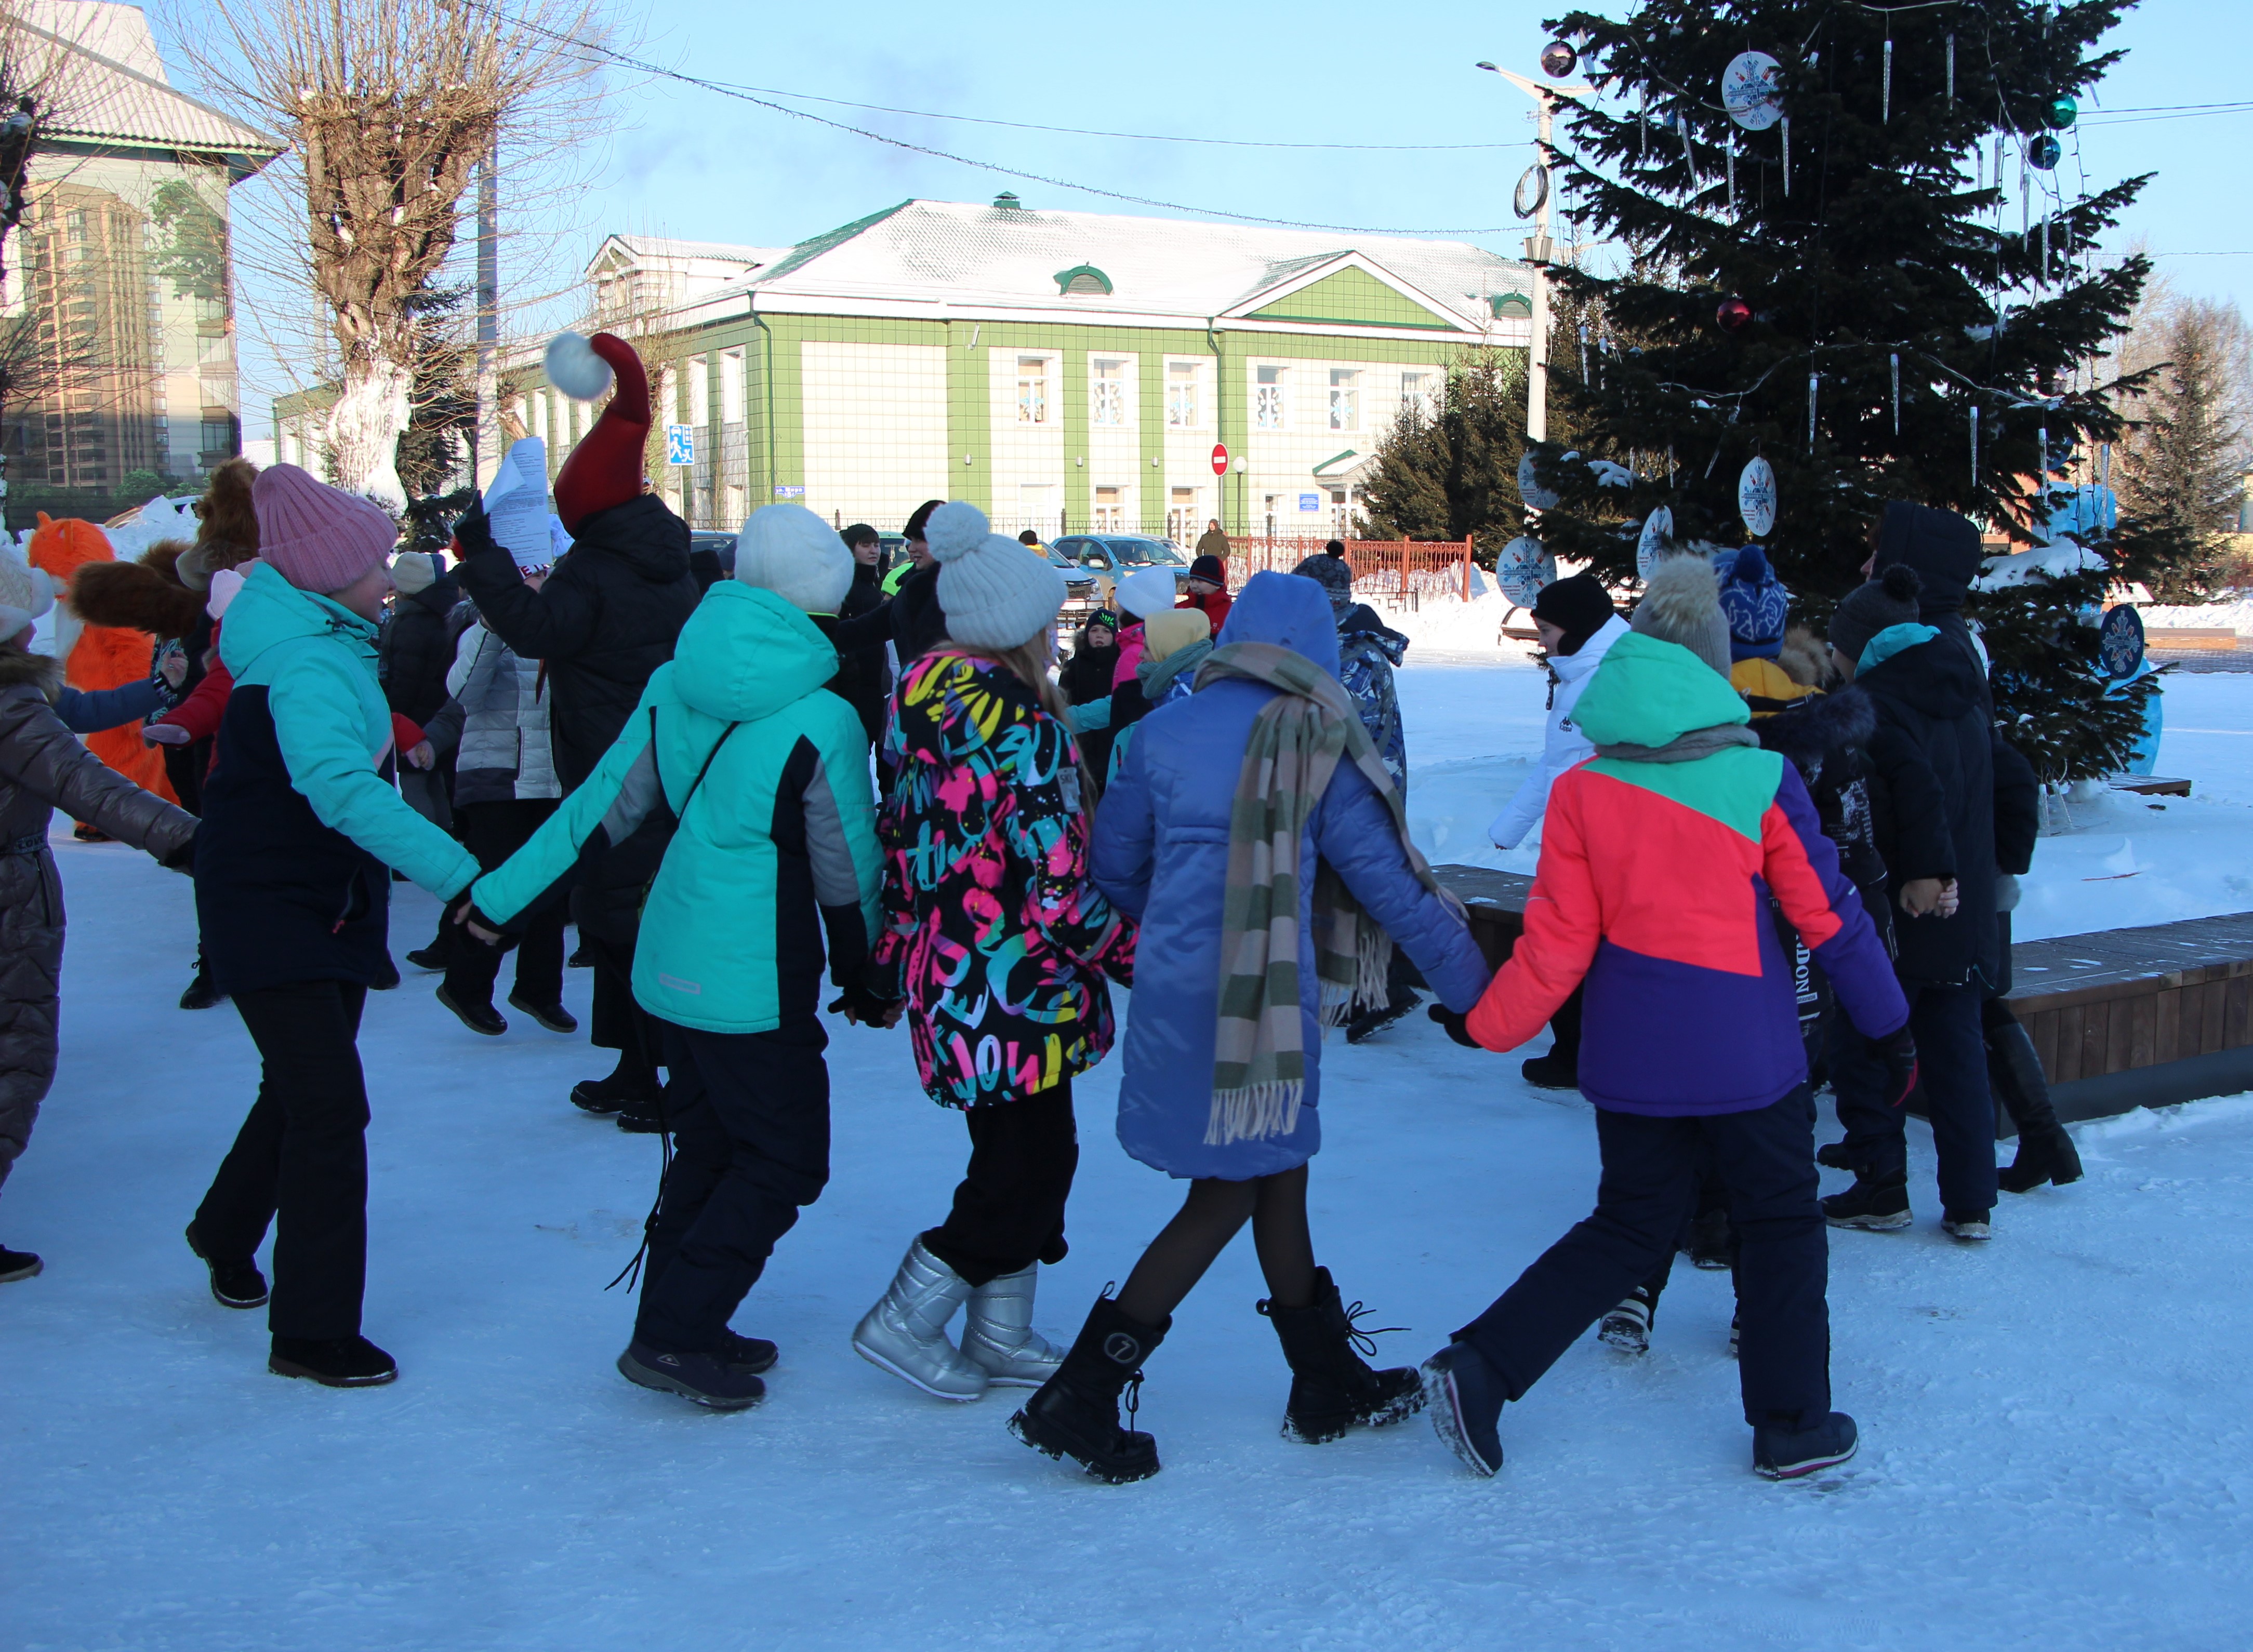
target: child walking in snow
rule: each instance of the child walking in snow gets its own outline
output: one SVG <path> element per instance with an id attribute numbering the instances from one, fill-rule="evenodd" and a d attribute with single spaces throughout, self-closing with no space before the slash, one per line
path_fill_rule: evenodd
<path id="1" fill-rule="evenodd" d="M 1120 1104 L 1119 1139 L 1136 1159 L 1190 1184 L 1182 1209 L 1144 1252 L 1117 1297 L 1099 1297 L 1062 1365 L 1010 1423 L 1019 1439 L 1112 1484 L 1147 1478 L 1160 1467 L 1153 1437 L 1120 1427 L 1119 1398 L 1165 1336 L 1175 1308 L 1248 1221 L 1271 1296 L 1263 1303 L 1293 1373 L 1284 1432 L 1308 1443 L 1398 1420 L 1420 1403 L 1412 1370 L 1373 1371 L 1355 1354 L 1353 1321 L 1328 1270 L 1316 1265 L 1305 1209 L 1308 1161 L 1319 1147 L 1320 1038 L 1357 1003 L 1382 1002 L 1388 935 L 1399 940 L 1449 1005 L 1473 1004 L 1488 975 L 1459 906 L 1441 893 L 1408 838 L 1398 793 L 1337 678 L 1338 634 L 1324 593 L 1306 579 L 1265 572 L 1247 581 L 1190 699 L 1161 707 L 1147 718 L 1097 819 L 1093 865 L 1098 886 L 1144 924 Z"/>
<path id="2" fill-rule="evenodd" d="M 750 551 L 767 512 L 806 512 L 779 504 L 757 512 L 739 537 L 736 576 L 712 588 L 681 631 L 672 660 L 658 667 L 619 737 L 519 853 L 478 881 L 465 922 L 479 939 L 522 927 L 557 899 L 582 861 L 594 861 L 664 810 L 678 819 L 643 908 L 631 983 L 640 1007 L 654 1020 L 670 1076 L 663 1116 L 678 1145 L 651 1220 L 634 1335 L 617 1365 L 629 1381 L 722 1411 L 756 1405 L 778 1352 L 772 1342 L 738 1335 L 729 1324 L 779 1240 L 827 1185 L 830 1140 L 826 1034 L 817 1014 L 824 959 L 853 1019 L 882 1018 L 861 984 L 876 922 L 879 870 L 865 735 L 853 708 L 829 690 L 839 659 L 807 612 L 833 612 L 852 582 L 852 557 L 833 531 L 815 536 L 813 560 L 784 570 Z"/>
<path id="3" fill-rule="evenodd" d="M 920 1077 L 932 1100 L 965 1111 L 971 1158 L 946 1220 L 915 1238 L 889 1289 L 854 1329 L 852 1344 L 863 1357 L 942 1399 L 973 1401 L 990 1386 L 1039 1386 L 1063 1356 L 1030 1328 L 1038 1265 L 1064 1258 L 1065 1208 L 1078 1161 L 1071 1082 L 1107 1054 L 1114 1030 L 1105 975 L 1129 982 L 1134 930 L 1087 881 L 1088 804 L 1092 799 L 1062 694 L 1048 679 L 1050 631 L 1066 591 L 1062 575 L 1027 546 L 994 533 L 974 507 L 956 501 L 931 514 L 926 528 L 949 638 L 906 669 L 896 696 L 887 743 L 903 762 L 883 820 L 885 930 L 876 958 L 904 1000 Z M 966 1316 L 959 1349 L 945 1328 L 959 1309 Z"/>
<path id="4" fill-rule="evenodd" d="M 1830 1407 L 1825 1235 L 1813 1158 L 1813 1110 L 1790 974 L 1764 898 L 1771 889 L 1828 974 L 1855 1026 L 1874 1041 L 1895 1097 L 1913 1084 L 1916 1056 L 1890 965 L 1792 767 L 1753 739 L 1746 704 L 1728 686 L 1728 645 L 1710 564 L 1683 556 L 1655 572 L 1632 634 L 1614 643 L 1574 713 L 1597 754 L 1555 781 L 1524 937 L 1468 1020 L 1434 1014 L 1461 1042 L 1502 1052 L 1522 1043 L 1586 978 L 1580 1088 L 1594 1106 L 1603 1170 L 1595 1211 L 1537 1260 L 1503 1296 L 1426 1363 L 1424 1382 L 1440 1436 L 1480 1475 L 1500 1470 L 1499 1414 L 1674 1246 L 1691 1204 L 1701 1142 L 1728 1186 L 1740 1244 L 1736 1276 L 1741 1318 L 1740 1387 L 1759 1473 L 1795 1477 L 1846 1459 L 1857 1444 L 1853 1420 Z"/>

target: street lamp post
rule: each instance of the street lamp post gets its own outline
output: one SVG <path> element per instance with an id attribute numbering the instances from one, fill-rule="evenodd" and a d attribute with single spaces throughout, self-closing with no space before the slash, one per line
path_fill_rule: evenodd
<path id="1" fill-rule="evenodd" d="M 1536 102 L 1537 162 L 1543 177 L 1535 218 L 1535 233 L 1524 240 L 1524 258 L 1533 271 L 1531 305 L 1527 403 L 1527 436 L 1530 443 L 1546 441 L 1545 403 L 1549 322 L 1547 267 L 1556 261 L 1555 243 L 1551 234 L 1552 206 L 1549 175 L 1554 161 L 1552 142 L 1553 114 L 1559 100 L 1585 100 L 1594 96 L 1594 88 L 1583 83 L 1564 86 L 1533 80 L 1482 61 L 1475 66 L 1496 73 L 1530 95 Z"/>

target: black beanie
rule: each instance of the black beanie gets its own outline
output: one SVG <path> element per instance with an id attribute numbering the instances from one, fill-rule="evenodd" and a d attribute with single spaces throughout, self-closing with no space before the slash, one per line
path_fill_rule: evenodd
<path id="1" fill-rule="evenodd" d="M 1834 612 L 1829 631 L 1831 645 L 1850 661 L 1857 661 L 1873 638 L 1893 626 L 1917 623 L 1920 618 L 1919 596 L 1922 583 L 1915 569 L 1898 562 L 1844 597 Z"/>
<path id="2" fill-rule="evenodd" d="M 1565 634 L 1554 652 L 1570 657 L 1616 613 L 1608 593 L 1594 576 L 1584 574 L 1551 582 L 1538 594 L 1531 611 L 1535 618 L 1558 626 Z"/>

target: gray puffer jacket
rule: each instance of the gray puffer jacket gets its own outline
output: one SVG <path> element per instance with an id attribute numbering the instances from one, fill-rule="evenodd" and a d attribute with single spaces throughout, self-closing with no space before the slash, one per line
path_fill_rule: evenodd
<path id="1" fill-rule="evenodd" d="M 454 802 L 458 805 L 517 799 L 560 798 L 563 790 L 555 764 L 549 724 L 549 703 L 538 662 L 523 659 L 480 623 L 464 631 L 446 685 L 464 714 L 456 764 Z"/>

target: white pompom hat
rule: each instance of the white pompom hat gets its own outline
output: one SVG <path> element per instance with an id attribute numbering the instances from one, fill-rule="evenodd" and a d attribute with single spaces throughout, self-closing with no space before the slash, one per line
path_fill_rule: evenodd
<path id="1" fill-rule="evenodd" d="M 762 506 L 745 521 L 737 537 L 735 578 L 750 586 L 771 590 L 805 613 L 834 615 L 851 586 L 855 563 L 839 533 L 813 511 L 798 504 L 782 503 Z"/>
<path id="2" fill-rule="evenodd" d="M 966 502 L 953 501 L 933 511 L 925 526 L 925 542 L 940 569 L 936 589 L 950 639 L 972 645 L 1005 650 L 1030 641 L 1055 622 L 1068 593 L 1064 574 L 1020 540 L 992 533 L 986 515 Z"/>
<path id="3" fill-rule="evenodd" d="M 56 591 L 47 574 L 31 567 L 22 554 L 0 548 L 0 638 L 14 638 L 54 607 Z"/>
<path id="4" fill-rule="evenodd" d="M 1152 614 L 1175 608 L 1178 595 L 1174 575 L 1169 568 L 1154 566 L 1139 569 L 1117 582 L 1116 596 L 1120 607 L 1136 619 L 1146 619 Z"/>

